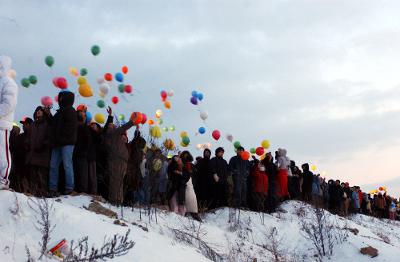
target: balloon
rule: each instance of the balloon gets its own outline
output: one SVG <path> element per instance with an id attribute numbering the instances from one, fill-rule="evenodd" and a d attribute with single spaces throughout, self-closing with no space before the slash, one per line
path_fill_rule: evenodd
<path id="1" fill-rule="evenodd" d="M 235 141 L 234 144 L 234 148 L 237 149 L 240 147 L 241 147 L 241 143 L 239 141 Z"/>
<path id="2" fill-rule="evenodd" d="M 212 137 L 216 140 L 219 140 L 220 136 L 220 131 L 216 130 L 215 129 L 212 133 Z"/>
<path id="3" fill-rule="evenodd" d="M 163 102 L 167 101 L 167 98 L 165 97 L 166 98 L 162 97 L 161 100 Z"/>
<path id="4" fill-rule="evenodd" d="M 251 154 L 255 154 L 256 153 L 256 149 L 254 148 L 250 148 L 250 152 Z"/>
<path id="5" fill-rule="evenodd" d="M 163 124 L 163 120 L 162 119 L 158 119 L 157 122 L 158 125 L 162 125 Z"/>
<path id="6" fill-rule="evenodd" d="M 204 134 L 206 131 L 205 127 L 200 127 L 198 130 L 198 131 L 200 134 Z"/>
<path id="7" fill-rule="evenodd" d="M 250 153 L 247 151 L 243 151 L 240 156 L 241 156 L 242 159 L 246 161 L 249 160 L 250 156 Z"/>
<path id="8" fill-rule="evenodd" d="M 103 83 L 99 86 L 101 87 L 99 88 L 101 92 L 105 95 L 108 94 L 109 90 L 109 85 L 107 83 Z"/>
<path id="9" fill-rule="evenodd" d="M 171 97 L 174 95 L 174 91 L 172 90 L 171 89 L 168 93 L 168 96 Z"/>
<path id="10" fill-rule="evenodd" d="M 264 154 L 264 148 L 262 147 L 257 147 L 256 152 L 257 155 L 260 156 Z"/>
<path id="11" fill-rule="evenodd" d="M 81 76 L 79 77 L 78 77 L 77 81 L 78 85 L 88 84 L 87 83 L 87 81 L 85 77 Z"/>
<path id="12" fill-rule="evenodd" d="M 198 95 L 197 91 L 192 91 L 192 94 L 191 92 L 192 97 L 197 97 L 197 93 Z"/>
<path id="13" fill-rule="evenodd" d="M 97 45 L 93 45 L 91 48 L 91 53 L 95 56 L 97 56 L 100 52 L 100 47 Z"/>
<path id="14" fill-rule="evenodd" d="M 124 93 L 125 85 L 123 84 L 119 84 L 118 86 L 118 90 L 120 93 Z"/>
<path id="15" fill-rule="evenodd" d="M 83 76 L 87 75 L 88 71 L 86 68 L 82 68 L 80 71 L 80 75 Z"/>
<path id="16" fill-rule="evenodd" d="M 197 93 L 197 99 L 200 101 L 202 101 L 204 97 L 202 93 Z"/>
<path id="17" fill-rule="evenodd" d="M 58 103 L 58 96 L 57 94 L 54 98 L 54 101 Z"/>
<path id="18" fill-rule="evenodd" d="M 46 107 L 52 106 L 53 104 L 52 100 L 49 96 L 45 96 L 41 98 L 41 104 Z"/>
<path id="19" fill-rule="evenodd" d="M 163 113 L 162 114 L 162 110 L 158 109 L 155 114 L 156 118 L 160 118 L 161 117 Z"/>
<path id="20" fill-rule="evenodd" d="M 384 190 L 383 187 L 379 187 L 379 189 L 378 187 L 379 191 L 383 191 Z"/>
<path id="21" fill-rule="evenodd" d="M 182 147 L 187 147 L 188 145 L 183 143 L 183 141 L 181 141 L 180 144 Z"/>
<path id="22" fill-rule="evenodd" d="M 127 66 L 123 66 L 121 72 L 122 70 L 123 74 L 127 74 L 128 72 L 128 67 Z"/>
<path id="23" fill-rule="evenodd" d="M 108 81 L 112 81 L 113 79 L 113 77 L 111 73 L 107 73 L 104 75 L 104 79 Z"/>
<path id="24" fill-rule="evenodd" d="M 164 144 L 164 147 L 168 150 L 174 150 L 175 148 L 175 144 L 173 140 L 171 139 L 166 139 L 163 144 Z"/>
<path id="25" fill-rule="evenodd" d="M 122 73 L 119 72 L 115 74 L 115 77 L 116 81 L 121 82 L 123 82 L 124 78 Z"/>
<path id="26" fill-rule="evenodd" d="M 66 89 L 68 86 L 67 80 L 63 77 L 58 77 L 56 81 L 56 86 L 60 88 L 61 89 Z"/>
<path id="27" fill-rule="evenodd" d="M 166 91 L 162 90 L 160 93 L 161 97 L 165 99 L 166 99 L 168 95 Z"/>
<path id="28" fill-rule="evenodd" d="M 169 101 L 165 101 L 164 104 L 165 108 L 170 109 L 171 107 L 171 103 Z"/>
<path id="29" fill-rule="evenodd" d="M 30 84 L 31 84 L 35 85 L 37 82 L 38 81 L 36 76 L 32 75 L 30 77 L 29 75 L 29 80 Z"/>
<path id="30" fill-rule="evenodd" d="M 119 98 L 115 96 L 113 96 L 111 101 L 112 101 L 113 104 L 117 104 L 119 102 Z"/>
<path id="31" fill-rule="evenodd" d="M 104 108 L 105 107 L 105 103 L 104 100 L 98 100 L 97 102 L 97 106 L 100 108 Z"/>
<path id="32" fill-rule="evenodd" d="M 86 113 L 86 123 L 90 123 L 90 122 L 92 119 L 92 115 L 88 110 Z"/>
<path id="33" fill-rule="evenodd" d="M 191 97 L 190 101 L 193 105 L 197 105 L 198 103 L 198 101 L 196 97 Z"/>
<path id="34" fill-rule="evenodd" d="M 231 134 L 226 134 L 226 139 L 231 142 L 233 141 L 233 135 Z"/>
<path id="35" fill-rule="evenodd" d="M 261 142 L 261 146 L 265 149 L 268 149 L 270 147 L 270 143 L 269 140 L 264 140 Z"/>
<path id="36" fill-rule="evenodd" d="M 121 115 L 118 115 L 118 120 L 120 121 L 124 121 L 125 120 L 125 116 L 123 114 L 119 114 Z"/>
<path id="37" fill-rule="evenodd" d="M 105 116 L 103 114 L 99 113 L 97 113 L 94 118 L 96 122 L 100 124 L 104 124 L 105 122 Z"/>
<path id="38" fill-rule="evenodd" d="M 21 81 L 21 85 L 25 87 L 26 88 L 28 88 L 30 84 L 30 82 L 28 78 L 23 78 Z"/>
<path id="39" fill-rule="evenodd" d="M 102 99 L 103 97 L 104 99 L 105 95 L 103 92 L 99 91 L 99 95 Z"/>
<path id="40" fill-rule="evenodd" d="M 168 130 L 168 127 L 163 127 L 163 131 L 166 132 L 168 132 L 169 128 Z"/>
<path id="41" fill-rule="evenodd" d="M 69 69 L 69 73 L 72 75 L 76 76 L 78 73 L 77 69 L 73 67 L 70 67 Z"/>
<path id="42" fill-rule="evenodd" d="M 100 76 L 97 80 L 97 83 L 100 85 L 104 83 L 105 83 L 105 79 L 101 77 Z"/>
<path id="43" fill-rule="evenodd" d="M 141 124 L 145 124 L 147 121 L 147 115 L 143 113 L 142 114 L 142 119 Z"/>
<path id="44" fill-rule="evenodd" d="M 182 136 L 182 143 L 186 145 L 189 145 L 190 141 L 189 137 L 188 136 L 184 136 L 183 138 Z"/>
<path id="45" fill-rule="evenodd" d="M 79 86 L 78 90 L 79 94 L 83 97 L 89 97 L 93 96 L 93 92 L 91 86 L 88 84 L 83 84 Z"/>
<path id="46" fill-rule="evenodd" d="M 182 138 L 187 136 L 187 132 L 186 131 L 182 131 L 180 134 L 181 139 Z"/>
<path id="47" fill-rule="evenodd" d="M 125 92 L 129 94 L 132 93 L 132 89 L 133 90 L 131 85 L 125 85 L 124 90 Z"/>
<path id="48" fill-rule="evenodd" d="M 56 87 L 58 87 L 57 83 L 58 77 L 54 77 L 52 80 L 53 85 Z"/>
<path id="49" fill-rule="evenodd" d="M 134 124 L 134 125 L 138 126 L 137 125 L 141 124 L 142 120 L 142 114 L 139 112 L 134 112 L 133 114 L 132 112 L 130 119 Z"/>
<path id="50" fill-rule="evenodd" d="M 150 119 L 146 122 L 148 122 L 148 126 L 149 124 L 150 126 L 154 124 L 154 120 Z"/>
<path id="51" fill-rule="evenodd" d="M 312 164 L 314 165 L 311 165 L 311 169 L 312 171 L 316 171 L 317 168 L 316 165 Z"/>
<path id="52" fill-rule="evenodd" d="M 161 129 L 157 126 L 153 126 L 150 130 L 150 135 L 155 138 L 160 138 L 162 135 Z"/>
<path id="53" fill-rule="evenodd" d="M 170 128 L 169 126 L 169 130 L 172 132 L 175 131 L 175 126 L 171 126 Z"/>
<path id="54" fill-rule="evenodd" d="M 54 58 L 51 56 L 46 56 L 45 58 L 45 62 L 48 67 L 52 67 L 54 63 Z"/>
<path id="55" fill-rule="evenodd" d="M 203 111 L 200 113 L 200 117 L 203 121 L 207 119 L 208 117 L 208 113 Z"/>

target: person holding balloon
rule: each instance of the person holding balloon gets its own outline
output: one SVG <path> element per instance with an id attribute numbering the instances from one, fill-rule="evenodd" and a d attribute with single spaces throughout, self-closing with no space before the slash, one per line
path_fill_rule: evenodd
<path id="1" fill-rule="evenodd" d="M 8 189 L 9 185 L 9 175 L 11 167 L 11 158 L 9 146 L 9 140 L 10 132 L 13 127 L 14 116 L 14 112 L 16 108 L 18 92 L 18 87 L 16 83 L 13 78 L 8 75 L 12 68 L 12 61 L 10 57 L 1 55 L 0 58 L 0 189 Z"/>

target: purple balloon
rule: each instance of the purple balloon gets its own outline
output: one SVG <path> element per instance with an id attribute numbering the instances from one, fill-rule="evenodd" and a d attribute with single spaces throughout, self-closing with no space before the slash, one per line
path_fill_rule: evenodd
<path id="1" fill-rule="evenodd" d="M 191 97 L 190 101 L 193 105 L 197 105 L 198 103 L 198 102 L 197 98 L 193 96 L 194 97 Z"/>

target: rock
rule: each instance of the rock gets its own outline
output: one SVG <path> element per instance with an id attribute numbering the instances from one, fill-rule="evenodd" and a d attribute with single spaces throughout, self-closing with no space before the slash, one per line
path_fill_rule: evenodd
<path id="1" fill-rule="evenodd" d="M 117 218 L 117 213 L 109 209 L 104 207 L 98 202 L 95 201 L 89 205 L 86 209 L 97 214 L 101 214 L 111 218 Z"/>
<path id="2" fill-rule="evenodd" d="M 117 221 L 116 219 L 113 223 L 116 225 L 118 225 L 122 226 L 127 227 L 127 224 L 123 222 L 121 222 L 121 221 L 117 219 Z"/>
<path id="3" fill-rule="evenodd" d="M 377 249 L 370 246 L 362 248 L 361 248 L 360 252 L 365 255 L 369 255 L 372 259 L 373 258 L 378 256 L 378 251 Z"/>
<path id="4" fill-rule="evenodd" d="M 346 228 L 355 235 L 358 235 L 359 231 L 357 228 Z"/>

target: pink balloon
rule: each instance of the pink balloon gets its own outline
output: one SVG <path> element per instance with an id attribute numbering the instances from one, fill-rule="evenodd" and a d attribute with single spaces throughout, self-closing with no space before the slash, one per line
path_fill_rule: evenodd
<path id="1" fill-rule="evenodd" d="M 52 100 L 49 96 L 45 96 L 41 98 L 41 104 L 46 107 L 54 105 L 53 104 Z"/>
<path id="2" fill-rule="evenodd" d="M 216 140 L 219 140 L 220 136 L 220 131 L 216 130 L 215 129 L 212 133 L 212 137 Z"/>
<path id="3" fill-rule="evenodd" d="M 61 89 L 66 89 L 68 87 L 68 83 L 66 79 L 63 77 L 58 77 L 57 80 L 57 87 L 59 87 Z"/>
<path id="4" fill-rule="evenodd" d="M 54 77 L 52 80 L 54 86 L 57 87 L 58 87 L 58 86 L 57 82 L 59 77 Z"/>
<path id="5" fill-rule="evenodd" d="M 142 114 L 142 119 L 141 124 L 145 124 L 147 121 L 147 115 L 143 113 Z"/>

